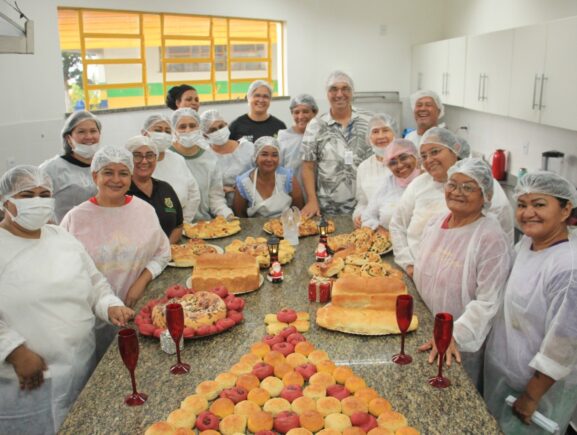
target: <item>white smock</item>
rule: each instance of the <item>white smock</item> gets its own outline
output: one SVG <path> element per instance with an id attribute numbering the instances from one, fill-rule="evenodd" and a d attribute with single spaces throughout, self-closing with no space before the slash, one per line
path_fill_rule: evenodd
<path id="1" fill-rule="evenodd" d="M 405 270 L 410 265 L 414 265 L 414 259 L 420 243 L 422 231 L 431 217 L 442 212 L 448 212 L 444 194 L 444 183 L 436 182 L 430 174 L 424 173 L 413 180 L 405 190 L 394 213 L 389 226 L 394 252 L 395 262 Z M 498 220 L 506 236 L 510 246 L 513 246 L 514 235 L 513 216 L 513 211 L 508 199 L 498 182 L 494 179 L 493 188 L 493 195 L 491 206 L 487 212 L 487 216 L 493 216 Z"/>
<path id="2" fill-rule="evenodd" d="M 253 162 L 254 148 L 254 144 L 247 140 L 240 138 L 238 147 L 233 152 L 226 154 L 221 154 L 214 152 L 218 159 L 218 164 L 222 171 L 222 178 L 223 186 L 234 188 L 236 179 L 240 175 L 254 167 Z M 234 192 L 229 192 L 225 194 L 227 206 L 231 207 L 233 202 Z"/>
<path id="3" fill-rule="evenodd" d="M 201 198 L 199 207 L 194 219 L 197 220 L 209 220 L 216 216 L 221 216 L 226 217 L 234 213 L 227 205 L 223 189 L 222 174 L 218 159 L 212 150 L 202 150 L 194 156 L 183 156 L 187 166 L 193 176 L 196 180 L 200 189 Z"/>
<path id="4" fill-rule="evenodd" d="M 116 294 L 121 300 L 125 300 L 128 290 L 146 268 L 154 279 L 163 271 L 171 257 L 170 242 L 161 227 L 153 207 L 138 197 L 132 197 L 131 201 L 121 207 L 101 207 L 88 200 L 71 210 L 63 219 L 61 225 L 78 239 L 84 246 L 98 268 L 107 279 Z M 99 323 L 97 333 L 97 358 L 104 354 L 114 335 L 114 330 Z"/>
<path id="5" fill-rule="evenodd" d="M 374 230 L 380 226 L 386 229 L 389 228 L 390 221 L 395 210 L 406 187 L 400 186 L 397 181 L 396 177 L 389 171 L 385 178 L 383 183 L 374 195 L 370 198 L 367 206 L 361 215 L 362 226 L 370 228 Z"/>
<path id="6" fill-rule="evenodd" d="M 253 180 L 250 179 L 250 171 L 237 178 L 237 186 L 241 195 L 248 201 L 249 205 L 247 212 L 248 217 L 276 217 L 281 215 L 283 211 L 290 207 L 292 203 L 292 198 L 289 194 L 292 190 L 292 170 L 280 167 L 275 172 L 275 185 L 274 190 L 271 196 L 265 199 L 262 198 L 256 187 L 256 182 L 259 168 L 255 168 L 253 174 Z"/>
<path id="7" fill-rule="evenodd" d="M 419 149 L 421 143 L 422 135 L 418 134 L 416 129 L 408 133 L 405 137 L 405 139 L 409 140 Z"/>
<path id="8" fill-rule="evenodd" d="M 356 187 L 356 199 L 357 203 L 353 213 L 353 219 L 362 215 L 371 199 L 381 187 L 389 174 L 392 174 L 388 167 L 383 162 L 378 160 L 376 156 L 374 154 L 362 162 L 361 162 L 357 170 Z"/>
<path id="9" fill-rule="evenodd" d="M 59 223 L 67 212 L 75 206 L 85 201 L 96 194 L 97 188 L 93 181 L 90 166 L 83 167 L 70 163 L 58 155 L 40 164 L 39 168 L 49 175 L 52 181 L 53 187 L 53 191 L 52 196 L 55 200 L 55 213 L 56 223 Z"/>
<path id="10" fill-rule="evenodd" d="M 4 229 L 0 230 L 0 434 L 54 434 L 62 423 L 70 407 L 83 387 L 94 367 L 94 330 L 95 316 L 108 322 L 108 308 L 112 306 L 123 306 L 122 302 L 113 294 L 109 284 L 98 270 L 80 242 L 60 227 L 52 225 L 44 225 L 39 239 L 27 239 L 15 236 Z M 19 390 L 19 382 L 13 367 L 5 361 L 6 357 L 22 343 L 43 358 L 47 365 L 44 384 L 32 391 Z"/>
<path id="11" fill-rule="evenodd" d="M 285 130 L 279 130 L 278 135 L 278 139 L 280 147 L 280 164 L 284 167 L 292 170 L 301 187 L 304 194 L 304 185 L 302 179 L 302 161 L 304 153 L 302 147 L 303 134 L 297 133 L 292 127 Z"/>
<path id="12" fill-rule="evenodd" d="M 454 319 L 453 335 L 463 358 L 463 366 L 476 385 L 481 386 L 483 355 L 482 348 L 502 301 L 502 295 L 512 263 L 512 249 L 508 244 L 500 224 L 492 217 L 481 217 L 474 222 L 459 228 L 442 228 L 443 224 L 450 214 L 443 213 L 431 219 L 423 231 L 421 243 L 414 264 L 414 283 L 421 297 L 432 313 L 447 312 L 453 315 Z"/>
<path id="13" fill-rule="evenodd" d="M 191 174 L 183 157 L 177 153 L 170 150 L 166 150 L 162 161 L 158 161 L 152 177 L 169 183 L 176 193 L 183 208 L 183 218 L 184 222 L 192 222 L 198 210 L 201 200 L 200 190 L 197 181 Z"/>
<path id="14" fill-rule="evenodd" d="M 577 403 L 577 241 L 573 239 L 539 251 L 531 251 L 532 240 L 525 235 L 516 246 L 517 254 L 505 291 L 503 306 L 496 319 L 494 327 L 488 339 L 485 362 L 485 399 L 490 410 L 506 433 L 546 433 L 534 425 L 526 426 L 512 414 L 511 408 L 503 405 L 507 395 L 511 394 L 517 397 L 522 393 L 536 370 L 554 379 L 555 383 L 540 400 L 538 410 L 547 417 L 557 422 L 563 435 Z"/>

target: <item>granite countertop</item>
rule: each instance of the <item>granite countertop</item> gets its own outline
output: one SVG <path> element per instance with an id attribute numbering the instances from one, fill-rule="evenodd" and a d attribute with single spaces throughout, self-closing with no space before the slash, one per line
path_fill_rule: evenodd
<path id="1" fill-rule="evenodd" d="M 160 348 L 158 340 L 140 336 L 140 355 L 136 372 L 138 390 L 149 395 L 147 403 L 139 407 L 127 407 L 122 399 L 131 392 L 129 373 L 122 363 L 116 344 L 112 344 L 81 393 L 60 430 L 61 434 L 141 434 L 153 422 L 166 419 L 169 413 L 179 407 L 182 400 L 195 392 L 196 385 L 202 381 L 212 379 L 238 361 L 242 355 L 249 352 L 251 344 L 260 340 L 265 334 L 264 316 L 286 306 L 311 314 L 311 330 L 304 335 L 318 348 L 324 349 L 337 365 L 347 364 L 393 405 L 393 409 L 404 414 L 410 424 L 425 434 L 501 433 L 499 427 L 461 366 L 455 365 L 443 371 L 452 383 L 451 387 L 441 390 L 430 387 L 426 379 L 436 374 L 436 366 L 426 363 L 427 354 L 417 352 L 417 347 L 432 337 L 433 317 L 416 292 L 411 280 L 406 278 L 409 291 L 415 298 L 414 311 L 419 318 L 419 329 L 406 337 L 406 352 L 413 356 L 413 363 L 406 366 L 400 366 L 391 362 L 391 357 L 400 350 L 400 336 L 371 337 L 351 335 L 322 329 L 314 323 L 316 310 L 321 304 L 309 302 L 307 297 L 308 267 L 314 260 L 314 251 L 318 242 L 318 236 L 300 239 L 295 259 L 284 267 L 284 283 L 271 285 L 267 280 L 259 290 L 242 296 L 246 301 L 244 322 L 227 331 L 214 336 L 186 341 L 181 360 L 192 365 L 191 374 L 177 376 L 169 374 L 169 368 L 176 360 L 176 356 L 164 353 Z M 186 281 L 192 269 L 167 268 L 158 279 L 151 282 L 144 297 L 137 306 L 137 312 L 150 299 L 160 297 L 168 286 Z M 242 233 L 210 242 L 225 247 L 235 238 L 244 238 L 249 235 L 265 235 L 262 229 L 263 219 L 242 219 Z M 349 216 L 340 216 L 335 219 L 337 233 L 351 232 L 353 226 Z M 391 252 L 384 257 L 385 261 L 394 262 Z"/>

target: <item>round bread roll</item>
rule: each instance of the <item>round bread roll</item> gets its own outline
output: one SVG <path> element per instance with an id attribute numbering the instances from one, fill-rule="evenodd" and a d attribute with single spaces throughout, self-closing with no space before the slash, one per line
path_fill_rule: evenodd
<path id="1" fill-rule="evenodd" d="M 299 419 L 300 425 L 304 428 L 309 430 L 313 432 L 317 432 L 323 428 L 325 423 L 324 418 L 320 413 L 314 410 L 306 411 L 299 415 Z"/>
<path id="2" fill-rule="evenodd" d="M 347 428 L 352 426 L 349 416 L 341 413 L 333 413 L 325 416 L 325 428 L 330 428 L 335 429 L 341 432 Z"/>
<path id="3" fill-rule="evenodd" d="M 173 411 L 169 414 L 167 418 L 167 422 L 171 424 L 175 428 L 190 428 L 194 426 L 196 419 L 196 415 L 188 408 L 181 408 Z"/>
<path id="4" fill-rule="evenodd" d="M 396 431 L 408 425 L 405 416 L 397 412 L 393 411 L 385 411 L 384 413 L 380 414 L 377 420 L 379 427 L 393 431 Z"/>
<path id="5" fill-rule="evenodd" d="M 342 412 L 346 415 L 350 417 L 353 413 L 357 412 L 361 412 L 368 413 L 368 405 L 360 399 L 353 396 L 345 397 L 341 402 Z"/>
<path id="6" fill-rule="evenodd" d="M 281 353 L 277 351 L 272 351 L 272 350 L 264 356 L 263 361 L 273 366 L 274 367 L 277 363 L 286 361 L 285 360 L 285 356 Z"/>
<path id="7" fill-rule="evenodd" d="M 256 355 L 257 356 L 262 359 L 267 353 L 271 350 L 269 345 L 263 342 L 257 342 L 251 345 L 251 353 Z"/>
<path id="8" fill-rule="evenodd" d="M 407 426 L 397 430 L 395 433 L 395 435 L 420 435 L 420 432 L 416 429 L 412 427 Z"/>
<path id="9" fill-rule="evenodd" d="M 264 405 L 263 407 L 263 411 L 271 413 L 274 418 L 280 413 L 284 411 L 291 411 L 291 404 L 285 399 L 278 397 L 269 399 Z"/>
<path id="10" fill-rule="evenodd" d="M 251 353 L 248 353 L 244 355 L 239 359 L 239 363 L 249 364 L 252 368 L 257 363 L 263 360 L 261 358 L 255 354 Z"/>
<path id="11" fill-rule="evenodd" d="M 311 398 L 302 396 L 295 399 L 291 404 L 292 410 L 300 416 L 303 413 L 307 411 L 316 411 L 316 401 Z"/>
<path id="12" fill-rule="evenodd" d="M 362 428 L 353 426 L 353 427 L 346 428 L 342 433 L 344 435 L 366 435 L 366 433 Z"/>
<path id="13" fill-rule="evenodd" d="M 336 367 L 335 363 L 329 359 L 321 361 L 315 366 L 317 367 L 317 371 L 321 373 L 325 373 L 325 372 L 334 376 L 333 374 Z"/>
<path id="14" fill-rule="evenodd" d="M 246 433 L 246 417 L 243 415 L 237 415 L 233 414 L 225 417 L 221 420 L 219 426 L 220 432 L 224 435 L 233 435 L 236 433 Z"/>
<path id="15" fill-rule="evenodd" d="M 341 411 L 341 402 L 337 399 L 333 397 L 322 397 L 317 400 L 317 411 L 324 416 L 327 416 L 331 414 L 340 413 Z"/>
<path id="16" fill-rule="evenodd" d="M 365 402 L 368 406 L 371 401 L 379 396 L 378 392 L 372 388 L 368 387 L 366 387 L 356 391 L 353 396 L 356 397 L 364 402 Z"/>
<path id="17" fill-rule="evenodd" d="M 247 399 L 252 402 L 260 406 L 263 406 L 266 401 L 270 398 L 270 396 L 269 392 L 264 389 L 259 387 L 260 388 L 255 388 L 250 391 L 249 391 Z"/>
<path id="18" fill-rule="evenodd" d="M 366 387 L 366 382 L 362 378 L 355 375 L 353 375 L 348 378 L 345 382 L 345 386 L 351 393 L 355 393 L 357 391 Z"/>
<path id="19" fill-rule="evenodd" d="M 303 341 L 305 342 L 300 342 L 295 345 L 295 352 L 298 353 L 308 356 L 313 350 L 315 350 L 314 346 L 309 342 L 307 341 Z"/>
<path id="20" fill-rule="evenodd" d="M 253 365 L 254 364 L 252 364 L 240 362 L 235 364 L 230 368 L 230 372 L 238 376 L 245 374 L 251 373 Z"/>
<path id="21" fill-rule="evenodd" d="M 287 435 L 312 435 L 314 434 L 310 431 L 306 429 L 301 427 L 302 428 L 294 428 L 290 430 L 285 434 Z"/>
<path id="22" fill-rule="evenodd" d="M 262 411 L 252 413 L 252 414 L 248 416 L 248 428 L 250 432 L 255 433 L 259 431 L 272 430 L 274 421 L 273 417 L 270 413 Z"/>
<path id="23" fill-rule="evenodd" d="M 266 326 L 266 330 L 267 334 L 272 335 L 276 335 L 280 333 L 283 329 L 289 326 L 287 323 L 279 322 L 273 322 L 275 323 L 271 323 Z"/>
<path id="24" fill-rule="evenodd" d="M 261 408 L 255 403 L 248 400 L 243 401 L 239 402 L 235 405 L 234 414 L 243 415 L 247 417 L 257 412 L 261 412 Z"/>
<path id="25" fill-rule="evenodd" d="M 209 380 L 208 381 L 204 381 L 198 384 L 196 388 L 196 393 L 203 396 L 208 400 L 212 400 L 217 397 L 222 390 L 218 382 Z"/>
<path id="26" fill-rule="evenodd" d="M 377 417 L 383 413 L 387 411 L 391 411 L 392 407 L 389 401 L 380 397 L 376 397 L 378 398 L 372 399 L 369 403 L 369 411 L 373 416 Z"/>
<path id="27" fill-rule="evenodd" d="M 324 429 L 316 433 L 318 434 L 315 435 L 342 435 L 341 432 L 335 429 L 331 428 L 326 428 L 328 429 Z"/>
<path id="28" fill-rule="evenodd" d="M 308 358 L 310 362 L 316 365 L 322 361 L 330 359 L 329 358 L 328 353 L 322 350 L 317 349 L 309 353 Z"/>
<path id="29" fill-rule="evenodd" d="M 310 385 L 306 387 L 305 387 L 303 391 L 303 395 L 312 399 L 317 400 L 326 397 L 326 388 L 322 385 Z"/>
<path id="30" fill-rule="evenodd" d="M 304 384 L 304 380 L 303 376 L 299 373 L 295 371 L 291 371 L 283 376 L 282 381 L 284 385 L 298 385 L 302 387 Z"/>
<path id="31" fill-rule="evenodd" d="M 268 325 L 269 324 L 274 323 L 278 323 L 278 321 L 276 313 L 269 313 L 265 315 L 264 319 L 264 323 Z"/>
<path id="32" fill-rule="evenodd" d="M 228 398 L 222 397 L 224 398 L 219 398 L 214 401 L 210 406 L 209 410 L 214 414 L 221 419 L 225 417 L 234 413 L 235 405 L 233 401 Z"/>
<path id="33" fill-rule="evenodd" d="M 165 421 L 159 421 L 161 422 L 156 422 L 149 426 L 145 432 L 145 435 L 174 435 L 176 430 L 171 424 Z"/>
<path id="34" fill-rule="evenodd" d="M 328 386 L 336 384 L 336 382 L 333 376 L 330 374 L 326 372 L 318 372 L 316 373 L 310 377 L 309 382 L 312 385 L 319 385 L 324 386 L 322 387 L 326 389 Z M 318 370 L 318 366 L 317 364 L 317 368 Z"/>
<path id="35" fill-rule="evenodd" d="M 294 370 L 293 366 L 289 364 L 286 361 L 282 361 L 277 363 L 274 365 L 274 374 L 276 377 L 281 378 L 288 373 Z"/>
<path id="36" fill-rule="evenodd" d="M 298 332 L 306 332 L 309 330 L 310 326 L 310 322 L 307 320 L 298 320 L 297 318 L 297 320 L 291 323 L 290 325 L 295 327 L 296 328 Z"/>
<path id="37" fill-rule="evenodd" d="M 310 314 L 307 312 L 297 312 L 297 320 L 310 320 Z"/>
<path id="38" fill-rule="evenodd" d="M 219 431 L 214 430 L 210 429 L 203 431 L 198 434 L 200 435 L 221 435 Z M 194 432 L 193 433 L 194 435 Z"/>
<path id="39" fill-rule="evenodd" d="M 308 362 L 308 358 L 304 355 L 302 353 L 294 352 L 286 356 L 286 361 L 290 366 L 294 368 L 300 365 L 305 364 Z"/>
<path id="40" fill-rule="evenodd" d="M 208 400 L 204 396 L 197 394 L 191 395 L 185 398 L 181 403 L 181 408 L 185 408 L 190 409 L 191 412 L 198 416 L 202 411 L 208 410 Z"/>
<path id="41" fill-rule="evenodd" d="M 389 431 L 388 429 L 384 429 L 379 427 L 377 427 L 370 430 L 367 435 L 395 435 L 395 432 Z"/>
<path id="42" fill-rule="evenodd" d="M 283 382 L 278 378 L 273 376 L 269 376 L 261 381 L 260 388 L 264 389 L 269 393 L 271 397 L 275 397 L 279 396 L 284 386 Z"/>
<path id="43" fill-rule="evenodd" d="M 260 384 L 260 380 L 253 374 L 251 373 L 247 373 L 249 374 L 243 374 L 238 376 L 236 383 L 237 388 L 238 387 L 242 387 L 246 389 L 249 393 L 252 389 L 258 388 Z"/>
<path id="44" fill-rule="evenodd" d="M 221 389 L 221 390 L 234 387 L 236 383 L 237 375 L 235 375 L 229 372 L 224 372 L 226 373 L 220 373 L 220 374 L 216 376 L 215 381 L 220 385 Z"/>
<path id="45" fill-rule="evenodd" d="M 345 384 L 346 381 L 349 377 L 354 375 L 354 374 L 351 368 L 347 366 L 339 366 L 337 367 L 336 367 L 332 374 L 335 378 L 336 382 L 340 384 Z"/>

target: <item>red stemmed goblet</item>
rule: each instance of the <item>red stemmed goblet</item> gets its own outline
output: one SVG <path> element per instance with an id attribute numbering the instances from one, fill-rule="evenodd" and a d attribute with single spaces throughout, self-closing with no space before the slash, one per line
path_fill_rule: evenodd
<path id="1" fill-rule="evenodd" d="M 118 333 L 118 344 L 121 357 L 125 365 L 128 369 L 130 373 L 133 393 L 125 397 L 124 403 L 130 406 L 138 406 L 144 404 L 147 399 L 147 395 L 143 393 L 138 393 L 136 389 L 135 372 L 139 354 L 139 347 L 137 335 L 135 330 L 131 328 L 123 328 Z"/>
<path id="2" fill-rule="evenodd" d="M 180 342 L 184 328 L 184 315 L 182 305 L 178 303 L 172 303 L 167 305 L 166 306 L 166 314 L 167 326 L 170 334 L 175 343 L 177 356 L 177 363 L 170 368 L 170 372 L 173 374 L 187 374 L 190 370 L 190 365 L 181 362 L 180 353 Z"/>
<path id="3" fill-rule="evenodd" d="M 405 294 L 398 296 L 396 300 L 396 318 L 401 334 L 401 352 L 393 356 L 392 361 L 397 364 L 404 365 L 408 364 L 412 362 L 412 357 L 404 353 L 405 335 L 411 323 L 413 312 L 413 299 L 411 295 Z"/>
<path id="4" fill-rule="evenodd" d="M 434 339 L 438 354 L 438 374 L 428 380 L 430 385 L 436 388 L 445 388 L 451 385 L 450 380 L 442 376 L 442 368 L 445 357 L 445 354 L 452 340 L 453 328 L 453 316 L 448 313 L 439 313 L 435 315 L 434 330 Z"/>

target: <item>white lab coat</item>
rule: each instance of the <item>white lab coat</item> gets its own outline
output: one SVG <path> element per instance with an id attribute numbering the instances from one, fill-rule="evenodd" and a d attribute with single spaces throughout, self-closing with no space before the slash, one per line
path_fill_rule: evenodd
<path id="1" fill-rule="evenodd" d="M 483 355 L 480 351 L 489 332 L 502 300 L 502 295 L 512 263 L 512 249 L 508 244 L 500 224 L 493 217 L 481 217 L 474 222 L 459 228 L 442 228 L 442 224 L 450 214 L 442 213 L 430 220 L 424 230 L 414 266 L 414 281 L 419 294 L 432 313 L 445 312 L 451 313 L 455 319 L 453 335 L 460 351 L 468 354 L 463 354 L 464 366 L 476 385 L 481 385 Z"/>
<path id="2" fill-rule="evenodd" d="M 405 190 L 391 220 L 389 227 L 391 235 L 396 263 L 404 269 L 410 265 L 414 265 L 414 259 L 420 244 L 422 231 L 431 217 L 444 211 L 448 211 L 444 194 L 444 183 L 434 181 L 433 177 L 427 173 L 423 173 L 412 181 Z M 494 191 L 490 209 L 487 211 L 487 215 L 495 217 L 499 222 L 507 237 L 508 242 L 512 247 L 514 238 L 513 211 L 508 199 L 498 182 L 494 180 L 493 187 Z"/>
<path id="3" fill-rule="evenodd" d="M 380 187 L 374 195 L 370 198 L 367 206 L 361 215 L 362 221 L 362 226 L 368 227 L 374 230 L 379 226 L 385 228 L 389 228 L 390 221 L 395 210 L 406 187 L 403 187 L 398 184 L 392 172 L 389 171 Z"/>
<path id="4" fill-rule="evenodd" d="M 378 160 L 375 155 L 372 155 L 359 164 L 357 171 L 356 180 L 356 199 L 357 203 L 353 213 L 353 219 L 363 214 L 370 200 L 376 193 L 386 180 L 389 174 L 393 174 L 383 162 Z"/>
<path id="5" fill-rule="evenodd" d="M 422 135 L 420 135 L 418 134 L 416 129 L 407 134 L 405 137 L 405 139 L 409 140 L 419 149 L 421 143 Z"/>
<path id="6" fill-rule="evenodd" d="M 201 200 L 201 196 L 199 186 L 196 180 L 191 174 L 183 157 L 177 153 L 166 149 L 163 161 L 158 161 L 152 177 L 169 183 L 176 193 L 183 209 L 183 216 L 184 222 L 192 222 L 198 210 Z"/>
<path id="7" fill-rule="evenodd" d="M 234 187 L 235 185 L 236 177 L 247 171 L 253 167 L 254 144 L 248 140 L 240 139 L 238 147 L 231 153 L 225 154 L 221 154 L 214 152 L 218 159 L 218 164 L 222 171 L 222 178 L 223 186 Z M 227 205 L 231 207 L 233 202 L 234 192 L 228 192 L 225 196 L 227 201 Z"/>
<path id="8" fill-rule="evenodd" d="M 14 235 L 0 228 L 0 434 L 51 434 L 56 432 L 94 367 L 94 331 L 95 315 L 104 321 L 108 321 L 108 307 L 113 306 L 122 306 L 122 302 L 113 294 L 109 284 L 98 270 L 80 242 L 58 226 L 44 225 L 39 239 L 25 239 Z M 48 366 L 48 371 L 44 373 L 47 380 L 39 389 L 29 392 L 20 390 L 18 379 L 12 366 L 5 362 L 6 357 L 17 347 L 24 344 L 42 357 Z"/>
<path id="9" fill-rule="evenodd" d="M 532 240 L 525 236 L 518 242 L 516 258 L 506 287 L 503 306 L 497 317 L 487 344 L 485 364 L 485 398 L 489 409 L 499 422 L 506 433 L 542 433 L 533 425 L 529 428 L 521 423 L 504 404 L 505 397 L 510 394 L 519 397 L 536 370 L 554 379 L 555 383 L 541 399 L 538 410 L 558 423 L 563 435 L 577 403 L 577 243 L 574 239 L 536 252 L 531 250 Z"/>

